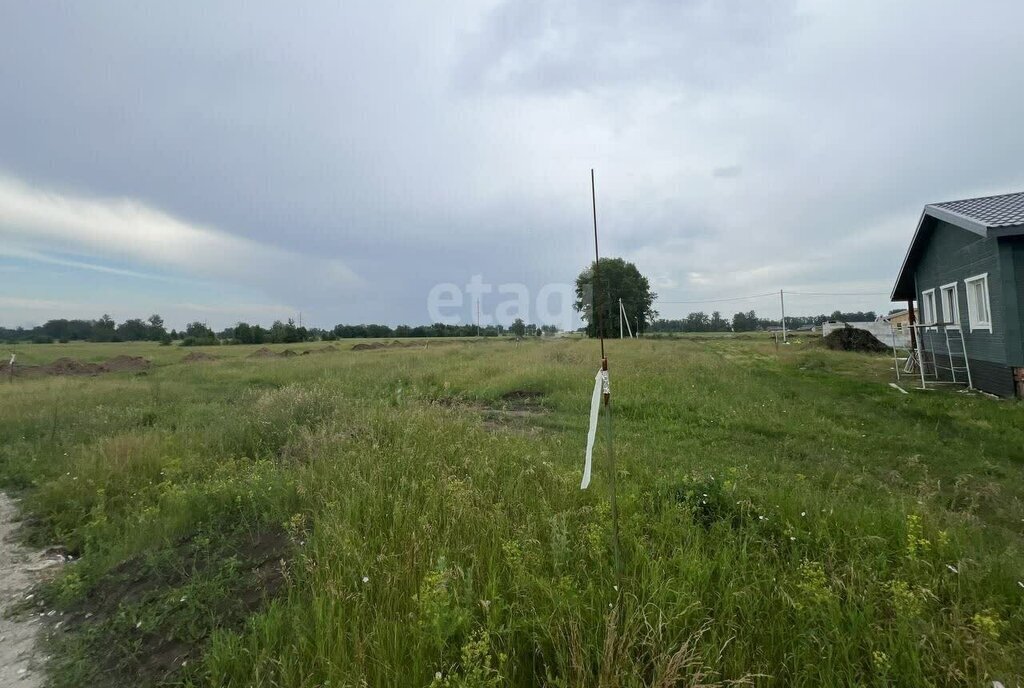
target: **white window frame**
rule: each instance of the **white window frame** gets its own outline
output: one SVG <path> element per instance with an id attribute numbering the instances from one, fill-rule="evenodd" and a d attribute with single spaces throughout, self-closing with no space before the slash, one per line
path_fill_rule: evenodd
<path id="1" fill-rule="evenodd" d="M 939 287 L 940 299 L 940 306 L 942 314 L 942 321 L 948 323 L 950 327 L 955 327 L 959 329 L 961 324 L 958 297 L 958 285 L 956 281 Z M 952 300 L 948 321 L 946 318 L 946 291 L 952 287 Z"/>
<path id="2" fill-rule="evenodd" d="M 964 279 L 967 298 L 968 314 L 969 323 L 971 332 L 978 330 L 991 332 L 993 331 L 992 320 L 992 312 L 990 298 L 988 272 Z M 982 285 L 988 317 L 987 322 L 977 319 L 971 295 L 971 285 L 980 282 Z"/>
<path id="3" fill-rule="evenodd" d="M 937 319 L 937 315 L 935 295 L 935 288 L 922 291 L 922 299 L 921 303 L 922 307 L 923 324 L 929 327 L 929 329 L 933 329 Z M 929 308 L 929 300 L 931 308 Z"/>

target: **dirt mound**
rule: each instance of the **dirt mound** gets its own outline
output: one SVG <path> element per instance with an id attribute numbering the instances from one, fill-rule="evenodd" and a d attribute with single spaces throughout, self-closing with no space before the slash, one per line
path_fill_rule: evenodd
<path id="1" fill-rule="evenodd" d="M 182 360 L 183 363 L 201 362 L 218 360 L 219 357 L 203 352 L 195 351 L 186 355 Z"/>
<path id="2" fill-rule="evenodd" d="M 100 364 L 82 362 L 76 359 L 66 357 L 62 357 L 55 360 L 49 364 L 24 369 L 26 373 L 31 374 L 30 371 L 44 375 L 93 375 L 102 372 Z M 18 370 L 16 366 L 15 371 L 17 375 Z"/>
<path id="3" fill-rule="evenodd" d="M 353 346 L 351 350 L 356 351 L 408 348 L 424 348 L 432 343 L 436 345 L 442 344 L 455 343 L 453 342 L 432 341 L 423 339 L 419 341 L 413 340 L 402 342 L 397 340 L 393 340 L 389 343 L 381 342 L 360 343 Z"/>
<path id="4" fill-rule="evenodd" d="M 249 355 L 249 358 L 262 358 L 275 357 L 276 355 L 272 350 L 266 347 L 262 347 Z"/>
<path id="5" fill-rule="evenodd" d="M 295 350 L 287 349 L 277 354 L 280 357 L 291 357 L 299 355 Z"/>
<path id="6" fill-rule="evenodd" d="M 100 372 L 139 372 L 147 370 L 151 365 L 150 361 L 144 358 L 135 356 L 126 356 L 122 355 L 110 359 L 104 363 L 100 364 Z"/>
<path id="7" fill-rule="evenodd" d="M 322 348 L 310 349 L 304 350 L 301 355 L 319 354 L 335 352 L 339 350 L 335 345 L 328 345 Z"/>
<path id="8" fill-rule="evenodd" d="M 84 376 L 105 373 L 128 372 L 142 372 L 148 370 L 151 366 L 151 362 L 145 358 L 121 355 L 110 359 L 102 363 L 89 363 L 66 357 L 59 358 L 48 364 L 33 366 L 15 365 L 15 377 L 29 377 L 59 375 Z M 10 375 L 9 364 L 0 365 L 0 376 Z"/>
<path id="9" fill-rule="evenodd" d="M 827 347 L 834 350 L 850 351 L 870 353 L 880 353 L 888 351 L 888 347 L 867 331 L 847 326 L 843 328 L 835 330 L 825 337 L 824 341 Z"/>

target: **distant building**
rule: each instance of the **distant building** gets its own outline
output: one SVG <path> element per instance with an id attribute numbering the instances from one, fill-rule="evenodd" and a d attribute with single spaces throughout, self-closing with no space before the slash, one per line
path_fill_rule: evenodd
<path id="1" fill-rule="evenodd" d="M 899 332 L 904 332 L 910 323 L 910 314 L 909 309 L 903 309 L 884 316 L 879 316 L 878 321 L 887 323 Z"/>
<path id="2" fill-rule="evenodd" d="M 892 292 L 892 301 L 918 302 L 917 323 L 934 327 L 918 328 L 924 355 L 938 362 L 959 357 L 968 361 L 974 387 L 1001 396 L 1020 396 L 1024 389 L 1024 207 L 1024 192 L 989 197 L 939 203 L 925 206 Z"/>
<path id="3" fill-rule="evenodd" d="M 868 322 L 849 322 L 830 320 L 823 322 L 821 326 L 822 336 L 826 337 L 833 331 L 847 327 L 866 331 L 873 335 L 876 339 L 887 346 L 893 346 L 906 349 L 910 346 L 910 340 L 909 331 L 894 330 L 887 321 L 879 319 Z"/>

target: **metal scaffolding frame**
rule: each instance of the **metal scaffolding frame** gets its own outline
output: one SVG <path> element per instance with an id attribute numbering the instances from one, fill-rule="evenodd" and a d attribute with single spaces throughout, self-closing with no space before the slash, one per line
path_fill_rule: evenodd
<path id="1" fill-rule="evenodd" d="M 935 385 L 946 384 L 966 385 L 969 390 L 974 388 L 962 329 L 958 323 L 940 323 L 922 324 L 914 323 L 909 326 L 915 329 L 917 349 L 914 353 L 921 382 L 921 389 L 928 389 L 929 384 Z M 948 372 L 950 379 L 941 379 L 940 371 Z M 940 351 L 937 343 L 944 343 L 946 351 Z M 964 365 L 957 365 L 956 358 L 962 358 Z M 959 352 L 954 351 L 954 345 L 959 345 Z"/>

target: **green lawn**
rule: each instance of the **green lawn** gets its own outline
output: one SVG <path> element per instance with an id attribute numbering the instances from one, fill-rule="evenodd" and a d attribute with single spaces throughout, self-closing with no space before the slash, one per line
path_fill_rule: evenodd
<path id="1" fill-rule="evenodd" d="M 52 676 L 56 685 L 411 686 L 691 686 L 744 681 L 765 686 L 1012 686 L 1024 679 L 1024 476 L 1024 406 L 957 391 L 900 393 L 890 387 L 892 359 L 826 351 L 813 336 L 777 349 L 771 339 L 755 337 L 609 341 L 623 564 L 622 588 L 616 592 L 604 434 L 599 432 L 593 484 L 579 491 L 590 390 L 599 361 L 596 341 L 433 342 L 427 347 L 352 352 L 353 341 L 334 342 L 339 351 L 286 358 L 248 358 L 257 347 L 207 347 L 219 361 L 181 363 L 190 349 L 142 344 L 56 344 L 19 347 L 19 364 L 41 364 L 63 356 L 96 362 L 118 355 L 144 355 L 155 363 L 147 373 L 6 380 L 0 386 L 0 485 L 23 494 L 30 537 L 38 543 L 60 542 L 80 558 L 38 596 L 39 609 L 64 611 L 54 638 Z M 269 347 L 304 351 L 326 343 Z"/>

